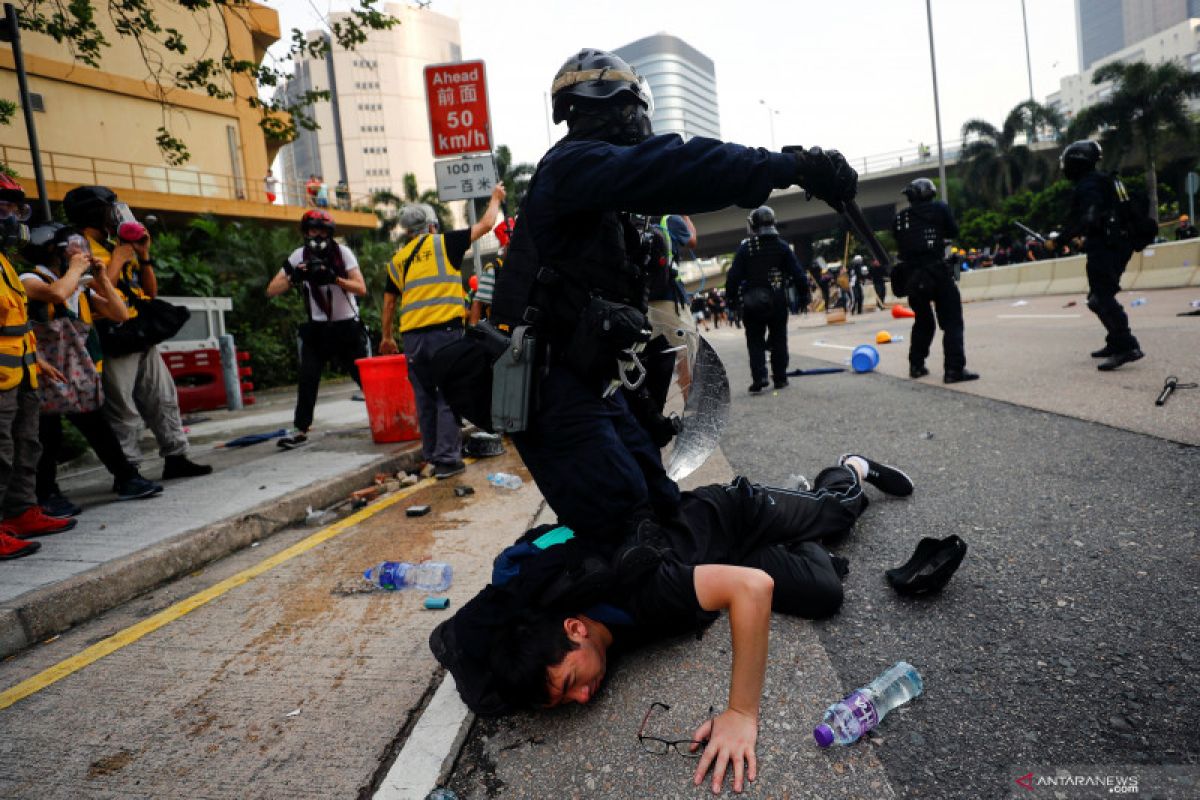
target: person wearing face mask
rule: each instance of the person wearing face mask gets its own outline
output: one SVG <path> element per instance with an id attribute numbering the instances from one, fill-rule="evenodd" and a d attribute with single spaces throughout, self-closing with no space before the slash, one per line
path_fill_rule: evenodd
<path id="1" fill-rule="evenodd" d="M 37 502 L 34 477 L 42 446 L 38 437 L 39 411 L 38 379 L 64 383 L 64 376 L 37 356 L 35 337 L 30 327 L 25 289 L 6 255 L 29 242 L 29 230 L 25 223 L 29 216 L 23 186 L 0 172 L 0 516 L 0 559 L 12 559 L 30 555 L 41 547 L 27 538 L 67 531 L 75 526 L 76 520 L 49 517 Z"/>
<path id="2" fill-rule="evenodd" d="M 563 522 L 582 536 L 620 537 L 638 517 L 672 518 L 678 510 L 680 491 L 666 473 L 654 438 L 635 419 L 626 397 L 646 379 L 640 355 L 652 333 L 646 317 L 647 276 L 636 260 L 640 235 L 628 215 L 698 214 L 736 205 L 750 209 L 761 206 L 772 190 L 797 185 L 837 208 L 856 195 L 857 174 L 838 152 L 788 147 L 777 153 L 697 136 L 685 141 L 677 135 L 651 135 L 653 103 L 648 84 L 622 58 L 601 50 L 584 49 L 567 59 L 552 80 L 553 121 L 567 123 L 568 133 L 543 156 L 524 197 L 504 268 L 497 277 L 491 320 L 501 331 L 531 333 L 537 342 L 536 384 L 525 400 L 529 420 L 511 438 L 547 502 Z"/>
<path id="3" fill-rule="evenodd" d="M 359 317 L 356 297 L 366 295 L 365 282 L 353 252 L 333 239 L 336 224 L 328 211 L 318 209 L 305 212 L 299 225 L 305 243 L 292 252 L 265 290 L 268 297 L 278 296 L 294 286 L 304 294 L 309 321 L 302 325 L 298 333 L 300 368 L 297 402 L 294 415 L 295 433 L 278 441 L 280 448 L 289 449 L 305 444 L 312 424 L 321 375 L 327 363 L 335 362 L 361 387 L 356 360 L 371 355 L 366 330 Z"/>
<path id="4" fill-rule="evenodd" d="M 130 351 L 115 345 L 115 328 L 99 319 L 97 326 L 106 356 L 103 374 L 104 412 L 128 460 L 136 466 L 142 459 L 139 441 L 143 420 L 153 433 L 164 461 L 162 480 L 206 475 L 212 472 L 212 466 L 195 463 L 188 458 L 189 443 L 183 430 L 176 387 L 156 344 L 143 344 Z M 120 202 L 113 191 L 104 186 L 80 186 L 66 193 L 63 200 L 63 208 L 71 225 L 82 232 L 89 243 L 92 255 L 103 265 L 111 282 L 127 307 L 130 321 L 144 312 L 138 309 L 158 293 L 149 233 L 133 216 L 128 206 Z"/>
<path id="5" fill-rule="evenodd" d="M 32 268 L 20 277 L 29 298 L 30 317 L 42 357 L 70 379 L 64 383 L 43 382 L 40 388 L 41 410 L 39 437 L 44 449 L 37 468 L 37 497 L 44 510 L 52 516 L 64 517 L 78 515 L 82 510 L 63 495 L 57 483 L 57 454 L 62 441 L 62 425 L 64 416 L 81 433 L 114 478 L 114 490 L 122 501 L 154 496 L 162 492 L 163 486 L 143 478 L 125 455 L 102 410 L 103 394 L 99 365 L 99 341 L 92 324 L 94 316 L 120 323 L 128 319 L 128 310 L 99 261 L 92 256 L 86 238 L 73 229 L 53 221 L 34 228 L 23 255 Z"/>

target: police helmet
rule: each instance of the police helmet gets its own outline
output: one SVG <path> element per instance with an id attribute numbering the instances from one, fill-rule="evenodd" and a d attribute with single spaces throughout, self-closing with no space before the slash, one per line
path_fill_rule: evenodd
<path id="1" fill-rule="evenodd" d="M 862 255 L 854 255 L 851 260 L 851 265 L 854 267 L 862 267 L 864 264 L 864 260 Z"/>
<path id="2" fill-rule="evenodd" d="M 401 227 L 410 234 L 425 233 L 430 225 L 437 226 L 438 220 L 434 209 L 428 204 L 408 204 L 401 209 L 399 220 Z"/>
<path id="3" fill-rule="evenodd" d="M 89 227 L 104 230 L 108 225 L 111 208 L 117 203 L 117 195 L 109 188 L 102 186 L 80 186 L 67 192 L 63 199 L 63 209 L 69 221 L 80 228 Z"/>
<path id="4" fill-rule="evenodd" d="M 331 237 L 334 233 L 336 228 L 335 222 L 332 216 L 328 211 L 321 209 L 312 209 L 305 212 L 301 218 L 300 223 L 300 229 L 302 233 L 314 229 L 326 231 Z"/>
<path id="5" fill-rule="evenodd" d="M 586 102 L 619 105 L 632 102 L 639 104 L 648 116 L 653 110 L 652 94 L 646 81 L 622 58 L 606 51 L 584 48 L 568 59 L 556 73 L 551 89 L 554 123 L 568 120 L 572 106 L 581 101 Z"/>
<path id="6" fill-rule="evenodd" d="M 936 185 L 929 178 L 916 178 L 901 192 L 908 198 L 910 203 L 925 202 L 933 199 L 937 193 Z"/>
<path id="7" fill-rule="evenodd" d="M 764 205 L 754 210 L 747 219 L 751 232 L 756 235 L 778 234 L 775 215 L 773 211 L 770 207 Z"/>
<path id="8" fill-rule="evenodd" d="M 1079 140 L 1068 145 L 1063 151 L 1060 157 L 1060 165 L 1065 176 L 1071 180 L 1075 180 L 1094 170 L 1102 157 L 1102 149 L 1098 142 L 1091 140 Z"/>

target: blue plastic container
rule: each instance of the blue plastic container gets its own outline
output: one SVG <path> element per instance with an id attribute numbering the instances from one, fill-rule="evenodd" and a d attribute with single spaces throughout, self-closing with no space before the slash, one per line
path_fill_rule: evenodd
<path id="1" fill-rule="evenodd" d="M 865 373 L 873 371 L 879 365 L 879 354 L 875 347 L 868 345 L 861 345 L 854 349 L 851 358 L 851 366 L 856 373 Z"/>

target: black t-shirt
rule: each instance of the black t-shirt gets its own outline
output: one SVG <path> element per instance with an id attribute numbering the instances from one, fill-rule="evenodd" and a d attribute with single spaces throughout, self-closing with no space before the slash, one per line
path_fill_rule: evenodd
<path id="1" fill-rule="evenodd" d="M 450 264 L 457 270 L 461 271 L 465 254 L 472 244 L 469 229 L 459 229 L 446 232 L 443 236 L 444 253 Z M 402 293 L 392 280 L 387 280 L 385 291 L 390 294 L 397 295 Z"/>

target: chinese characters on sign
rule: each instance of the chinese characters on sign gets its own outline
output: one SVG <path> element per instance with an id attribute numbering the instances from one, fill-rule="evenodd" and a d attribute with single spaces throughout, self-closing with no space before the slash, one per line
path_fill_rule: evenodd
<path id="1" fill-rule="evenodd" d="M 435 158 L 491 151 L 489 114 L 487 100 L 485 68 L 482 60 L 427 66 L 424 71 L 426 94 L 429 113 L 433 154 Z"/>
<path id="2" fill-rule="evenodd" d="M 496 185 L 497 177 L 494 162 L 490 154 L 457 159 L 438 161 L 434 163 L 437 192 L 440 200 L 445 201 L 488 197 Z"/>

